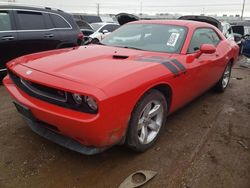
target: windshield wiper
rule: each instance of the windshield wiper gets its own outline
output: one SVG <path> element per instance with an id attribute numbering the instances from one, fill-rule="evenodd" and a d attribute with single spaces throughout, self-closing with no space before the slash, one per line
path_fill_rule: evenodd
<path id="1" fill-rule="evenodd" d="M 143 49 L 129 46 L 120 46 L 123 48 L 132 49 L 139 50 L 143 50 Z"/>

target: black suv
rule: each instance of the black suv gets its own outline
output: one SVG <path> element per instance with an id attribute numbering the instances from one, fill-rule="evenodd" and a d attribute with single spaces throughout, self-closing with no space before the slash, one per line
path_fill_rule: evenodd
<path id="1" fill-rule="evenodd" d="M 2 79 L 6 72 L 5 64 L 9 61 L 17 57 L 28 54 L 43 51 L 61 48 L 71 47 L 80 45 L 83 39 L 83 35 L 71 15 L 60 10 L 53 10 L 50 8 L 38 8 L 22 6 L 0 5 L 0 79 Z"/>

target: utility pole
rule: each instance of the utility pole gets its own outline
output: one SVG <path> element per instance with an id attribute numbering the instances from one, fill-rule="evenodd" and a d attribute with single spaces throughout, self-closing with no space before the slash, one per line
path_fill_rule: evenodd
<path id="1" fill-rule="evenodd" d="M 243 4 L 242 8 L 241 19 L 243 22 L 244 12 L 245 4 L 245 0 L 243 0 Z"/>
<path id="2" fill-rule="evenodd" d="M 97 3 L 97 14 L 99 17 L 100 13 L 100 5 L 101 4 Z"/>
<path id="3" fill-rule="evenodd" d="M 140 15 L 142 15 L 142 1 L 140 1 Z"/>

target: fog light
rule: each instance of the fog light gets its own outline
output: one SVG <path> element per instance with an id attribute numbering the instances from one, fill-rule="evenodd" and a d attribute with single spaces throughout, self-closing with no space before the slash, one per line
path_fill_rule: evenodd
<path id="1" fill-rule="evenodd" d="M 98 107 L 96 100 L 91 97 L 87 96 L 85 96 L 85 101 L 90 108 L 95 111 L 99 108 Z"/>
<path id="2" fill-rule="evenodd" d="M 76 104 L 78 105 L 82 104 L 82 96 L 78 94 L 72 94 L 72 96 Z"/>

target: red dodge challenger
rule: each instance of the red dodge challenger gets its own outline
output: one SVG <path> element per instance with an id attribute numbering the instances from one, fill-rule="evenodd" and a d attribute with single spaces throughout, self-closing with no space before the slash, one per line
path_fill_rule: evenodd
<path id="1" fill-rule="evenodd" d="M 88 155 L 98 153 L 116 144 L 125 144 L 133 150 L 141 152 L 146 150 L 152 146 L 159 136 L 163 126 L 165 126 L 167 116 L 206 91 L 213 87 L 220 91 L 224 91 L 229 82 L 232 67 L 237 58 L 238 46 L 232 41 L 228 41 L 218 29 L 209 24 L 193 21 L 174 20 L 172 21 L 137 21 L 126 24 L 108 36 L 99 44 L 52 51 L 23 56 L 8 63 L 8 75 L 4 80 L 4 84 L 12 97 L 17 109 L 24 117 L 31 129 L 40 135 L 52 141 L 70 149 Z"/>

